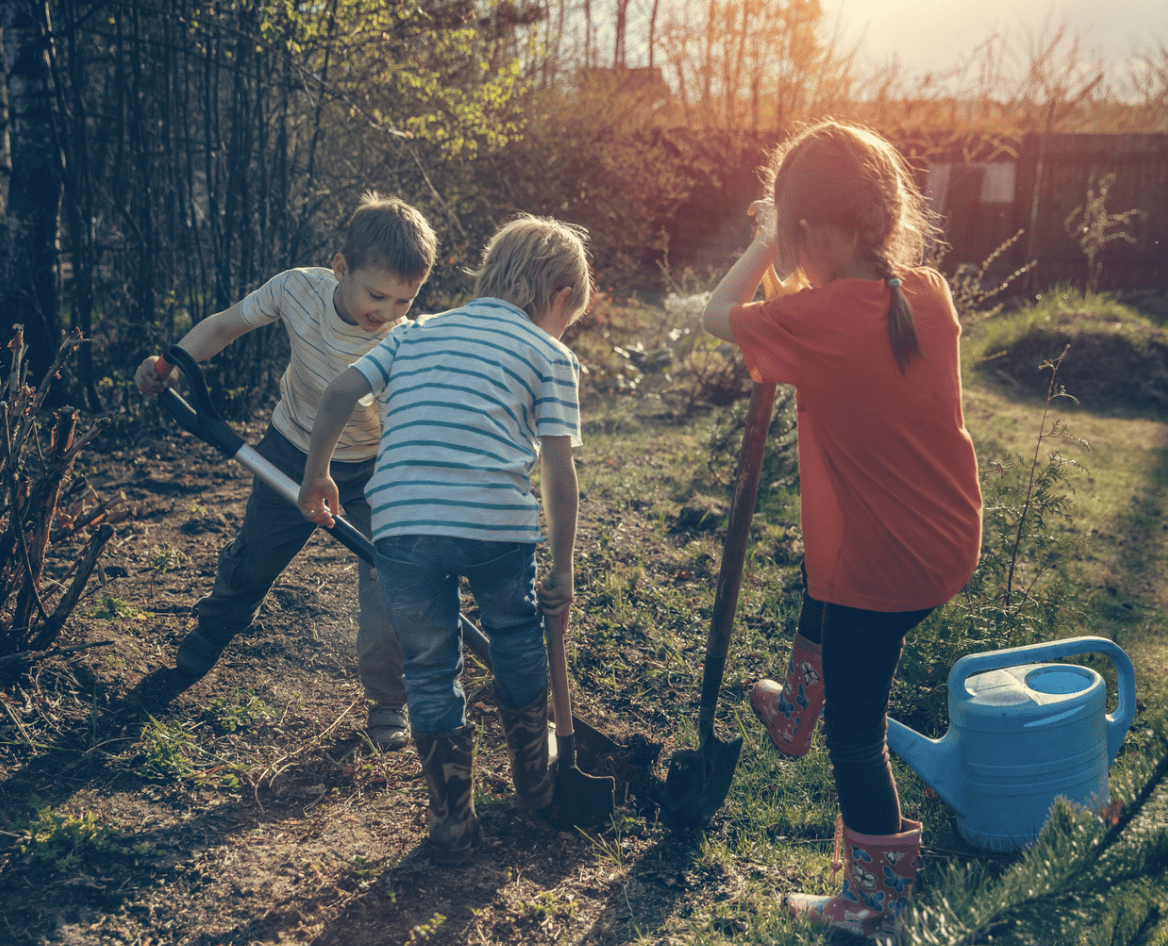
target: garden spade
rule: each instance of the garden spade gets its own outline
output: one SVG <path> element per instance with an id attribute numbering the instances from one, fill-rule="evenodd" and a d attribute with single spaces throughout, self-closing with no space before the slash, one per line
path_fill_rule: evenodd
<path id="1" fill-rule="evenodd" d="M 736 476 L 705 657 L 699 712 L 699 749 L 677 751 L 672 755 L 661 799 L 663 813 L 676 827 L 694 827 L 709 820 L 723 803 L 735 772 L 743 741 L 741 734 L 722 741 L 714 733 L 714 716 L 725 667 L 760 476 L 762 460 L 776 393 L 775 383 L 755 384 L 752 391 Z M 768 300 L 789 291 L 779 280 L 771 267 L 764 276 L 764 291 Z"/>
<path id="2" fill-rule="evenodd" d="M 743 742 L 741 734 L 722 741 L 714 733 L 714 717 L 728 651 L 761 469 L 761 463 L 776 392 L 776 384 L 754 384 L 751 397 L 735 483 L 705 657 L 699 712 L 699 749 L 676 751 L 672 756 L 661 798 L 663 814 L 678 827 L 692 827 L 709 820 L 722 804 L 729 790 Z"/>
<path id="3" fill-rule="evenodd" d="M 575 735 L 568 682 L 565 647 L 570 612 L 566 609 L 563 614 L 545 619 L 549 667 L 555 717 L 558 766 L 549 820 L 556 828 L 587 827 L 607 822 L 614 810 L 615 779 L 611 776 L 599 777 L 583 773 L 576 765 Z"/>
<path id="4" fill-rule="evenodd" d="M 228 458 L 238 461 L 295 507 L 298 503 L 299 485 L 256 451 L 228 424 L 220 417 L 212 402 L 202 372 L 197 363 L 185 350 L 171 345 L 155 364 L 160 377 L 168 376 L 171 367 L 178 367 L 187 378 L 194 408 L 175 391 L 168 388 L 158 398 L 181 427 L 217 449 Z M 325 530 L 371 567 L 376 567 L 373 544 L 345 519 L 335 516 L 333 528 Z M 464 641 L 489 669 L 489 640 L 478 626 L 464 616 L 459 615 Z"/>

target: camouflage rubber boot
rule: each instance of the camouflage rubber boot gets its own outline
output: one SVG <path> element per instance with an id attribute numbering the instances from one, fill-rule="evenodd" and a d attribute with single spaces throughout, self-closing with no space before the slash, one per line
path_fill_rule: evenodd
<path id="1" fill-rule="evenodd" d="M 412 734 L 429 791 L 429 834 L 435 862 L 452 865 L 465 863 L 471 857 L 471 849 L 478 835 L 479 825 L 473 803 L 473 764 L 475 725 L 470 723 L 454 730 L 436 735 Z"/>
<path id="2" fill-rule="evenodd" d="M 506 740 L 519 807 L 529 809 L 542 809 L 551 803 L 555 786 L 555 769 L 549 763 L 549 751 L 547 705 L 547 687 L 539 696 L 525 707 L 515 710 L 500 706 L 499 713 Z"/>
<path id="3" fill-rule="evenodd" d="M 818 720 L 824 704 L 824 689 L 822 675 L 822 648 L 796 633 L 785 683 L 781 686 L 773 680 L 765 679 L 756 682 L 751 695 L 751 705 L 756 715 L 767 727 L 771 741 L 780 752 L 793 757 L 801 757 L 807 753 Z"/>
<path id="4" fill-rule="evenodd" d="M 902 818 L 899 833 L 881 836 L 859 834 L 846 827 L 840 817 L 837 822 L 833 871 L 844 868 L 844 878 L 841 892 L 834 896 L 788 894 L 786 905 L 790 915 L 844 930 L 884 942 L 895 941 L 903 931 L 903 916 L 913 889 L 922 836 L 921 823 Z M 840 859 L 841 843 L 844 857 Z"/>

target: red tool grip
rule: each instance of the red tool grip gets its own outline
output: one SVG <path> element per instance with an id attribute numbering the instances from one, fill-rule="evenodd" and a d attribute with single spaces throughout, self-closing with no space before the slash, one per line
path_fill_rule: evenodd
<path id="1" fill-rule="evenodd" d="M 156 372 L 160 378 L 166 378 L 171 372 L 174 366 L 167 361 L 164 356 L 159 356 L 155 364 L 155 368 Z"/>

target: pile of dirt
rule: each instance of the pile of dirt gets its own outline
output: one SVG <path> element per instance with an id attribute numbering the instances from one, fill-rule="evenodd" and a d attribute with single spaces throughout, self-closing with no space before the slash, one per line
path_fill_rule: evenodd
<path id="1" fill-rule="evenodd" d="M 1168 332 L 1144 322 L 1111 322 L 1087 318 L 1081 313 L 1067 313 L 1028 330 L 1006 349 L 989 355 L 979 366 L 983 372 L 1028 393 L 1046 397 L 1051 381 L 1051 370 L 1042 366 L 1059 362 L 1056 385 L 1074 397 L 1083 408 L 1095 411 L 1135 411 L 1162 414 L 1168 412 Z"/>

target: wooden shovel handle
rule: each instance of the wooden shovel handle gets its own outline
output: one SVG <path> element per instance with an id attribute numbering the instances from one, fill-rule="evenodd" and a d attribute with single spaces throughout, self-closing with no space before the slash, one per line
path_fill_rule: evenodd
<path id="1" fill-rule="evenodd" d="M 547 644 L 553 701 L 554 716 L 557 735 L 566 738 L 573 736 L 572 710 L 568 682 L 565 643 L 569 622 L 569 609 L 565 609 L 563 614 L 545 618 Z"/>
<path id="2" fill-rule="evenodd" d="M 745 556 L 759 483 L 763 455 L 776 393 L 776 385 L 772 383 L 755 384 L 752 392 L 735 483 L 705 657 L 699 717 L 699 728 L 703 742 L 713 734 L 714 710 L 721 686 L 741 582 Z"/>

